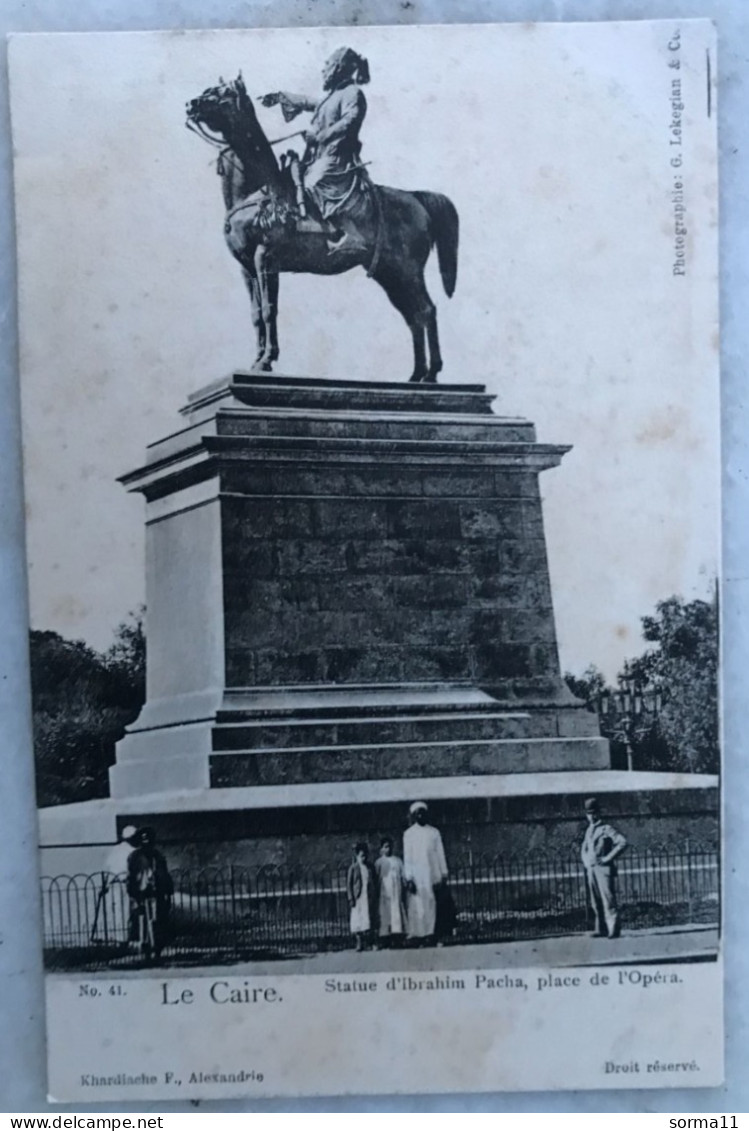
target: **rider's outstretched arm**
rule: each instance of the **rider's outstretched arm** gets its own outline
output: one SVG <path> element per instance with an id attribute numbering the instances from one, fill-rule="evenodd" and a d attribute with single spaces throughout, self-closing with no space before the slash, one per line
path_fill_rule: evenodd
<path id="1" fill-rule="evenodd" d="M 280 104 L 285 121 L 290 121 L 302 111 L 314 111 L 317 104 L 315 100 L 306 96 L 279 91 L 262 96 L 260 100 L 263 105 L 269 107 Z"/>

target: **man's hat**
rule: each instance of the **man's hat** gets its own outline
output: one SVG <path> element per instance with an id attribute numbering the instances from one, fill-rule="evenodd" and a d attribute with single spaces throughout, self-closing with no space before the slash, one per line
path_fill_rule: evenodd
<path id="1" fill-rule="evenodd" d="M 332 66 L 336 73 L 350 75 L 358 84 L 367 84 L 370 80 L 368 61 L 352 49 L 348 47 L 340 47 L 332 53 L 327 61 L 327 65 Z"/>
<path id="2" fill-rule="evenodd" d="M 598 813 L 600 809 L 598 801 L 596 798 L 590 798 L 584 801 L 584 808 L 587 813 Z"/>
<path id="3" fill-rule="evenodd" d="M 414 814 L 420 810 L 425 810 L 429 809 L 426 803 L 422 801 L 417 801 L 412 803 L 409 809 L 409 814 Z"/>

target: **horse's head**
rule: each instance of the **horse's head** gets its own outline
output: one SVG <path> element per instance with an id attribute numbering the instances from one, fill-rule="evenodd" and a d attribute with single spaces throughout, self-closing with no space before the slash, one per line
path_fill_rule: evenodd
<path id="1" fill-rule="evenodd" d="M 187 125 L 194 127 L 205 136 L 205 130 L 229 140 L 227 136 L 238 126 L 242 126 L 245 131 L 256 119 L 253 107 L 240 74 L 233 82 L 225 82 L 220 79 L 218 85 L 207 89 L 198 97 L 191 100 L 186 107 Z"/>
<path id="2" fill-rule="evenodd" d="M 186 104 L 186 125 L 205 140 L 218 147 L 223 153 L 216 167 L 224 182 L 224 192 L 227 202 L 248 194 L 262 185 L 269 185 L 276 182 L 279 172 L 275 155 L 261 127 L 240 72 L 235 80 L 225 83 L 221 78 L 218 85 L 207 89 L 198 97 Z M 223 160 L 229 151 L 233 156 Z"/>

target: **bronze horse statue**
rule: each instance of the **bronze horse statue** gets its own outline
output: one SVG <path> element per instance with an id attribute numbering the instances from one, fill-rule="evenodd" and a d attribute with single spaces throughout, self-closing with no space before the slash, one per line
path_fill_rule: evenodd
<path id="1" fill-rule="evenodd" d="M 383 288 L 393 306 L 402 314 L 412 334 L 414 355 L 412 382 L 435 382 L 442 367 L 435 306 L 425 286 L 424 268 L 434 246 L 446 295 L 453 295 L 457 276 L 458 216 L 455 207 L 445 195 L 426 191 L 410 192 L 372 184 L 362 166 L 357 173 L 362 178 L 354 219 L 360 239 L 331 250 L 328 230 L 320 221 L 300 216 L 296 189 L 287 157 L 278 162 L 271 144 L 263 132 L 241 76 L 235 81 L 214 86 L 187 104 L 187 125 L 221 149 L 217 164 L 226 209 L 225 234 L 229 249 L 240 264 L 250 297 L 258 350 L 253 370 L 268 373 L 279 354 L 277 327 L 279 272 L 338 275 L 360 265 Z"/>

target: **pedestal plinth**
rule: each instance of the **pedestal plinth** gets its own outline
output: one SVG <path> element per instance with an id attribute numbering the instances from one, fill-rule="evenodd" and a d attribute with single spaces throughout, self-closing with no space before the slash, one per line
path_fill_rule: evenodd
<path id="1" fill-rule="evenodd" d="M 529 421 L 494 416 L 484 386 L 427 386 L 311 380 L 237 374 L 190 397 L 180 430 L 149 447 L 146 465 L 122 479 L 127 489 L 143 493 L 147 504 L 147 702 L 119 746 L 110 781 L 114 799 L 179 790 L 261 790 L 286 785 L 356 782 L 356 799 L 366 800 L 368 783 L 401 781 L 404 799 L 419 791 L 418 782 L 470 776 L 606 769 L 610 761 L 594 715 L 570 694 L 560 676 L 538 480 L 540 472 L 557 465 L 568 448 L 538 443 Z"/>

